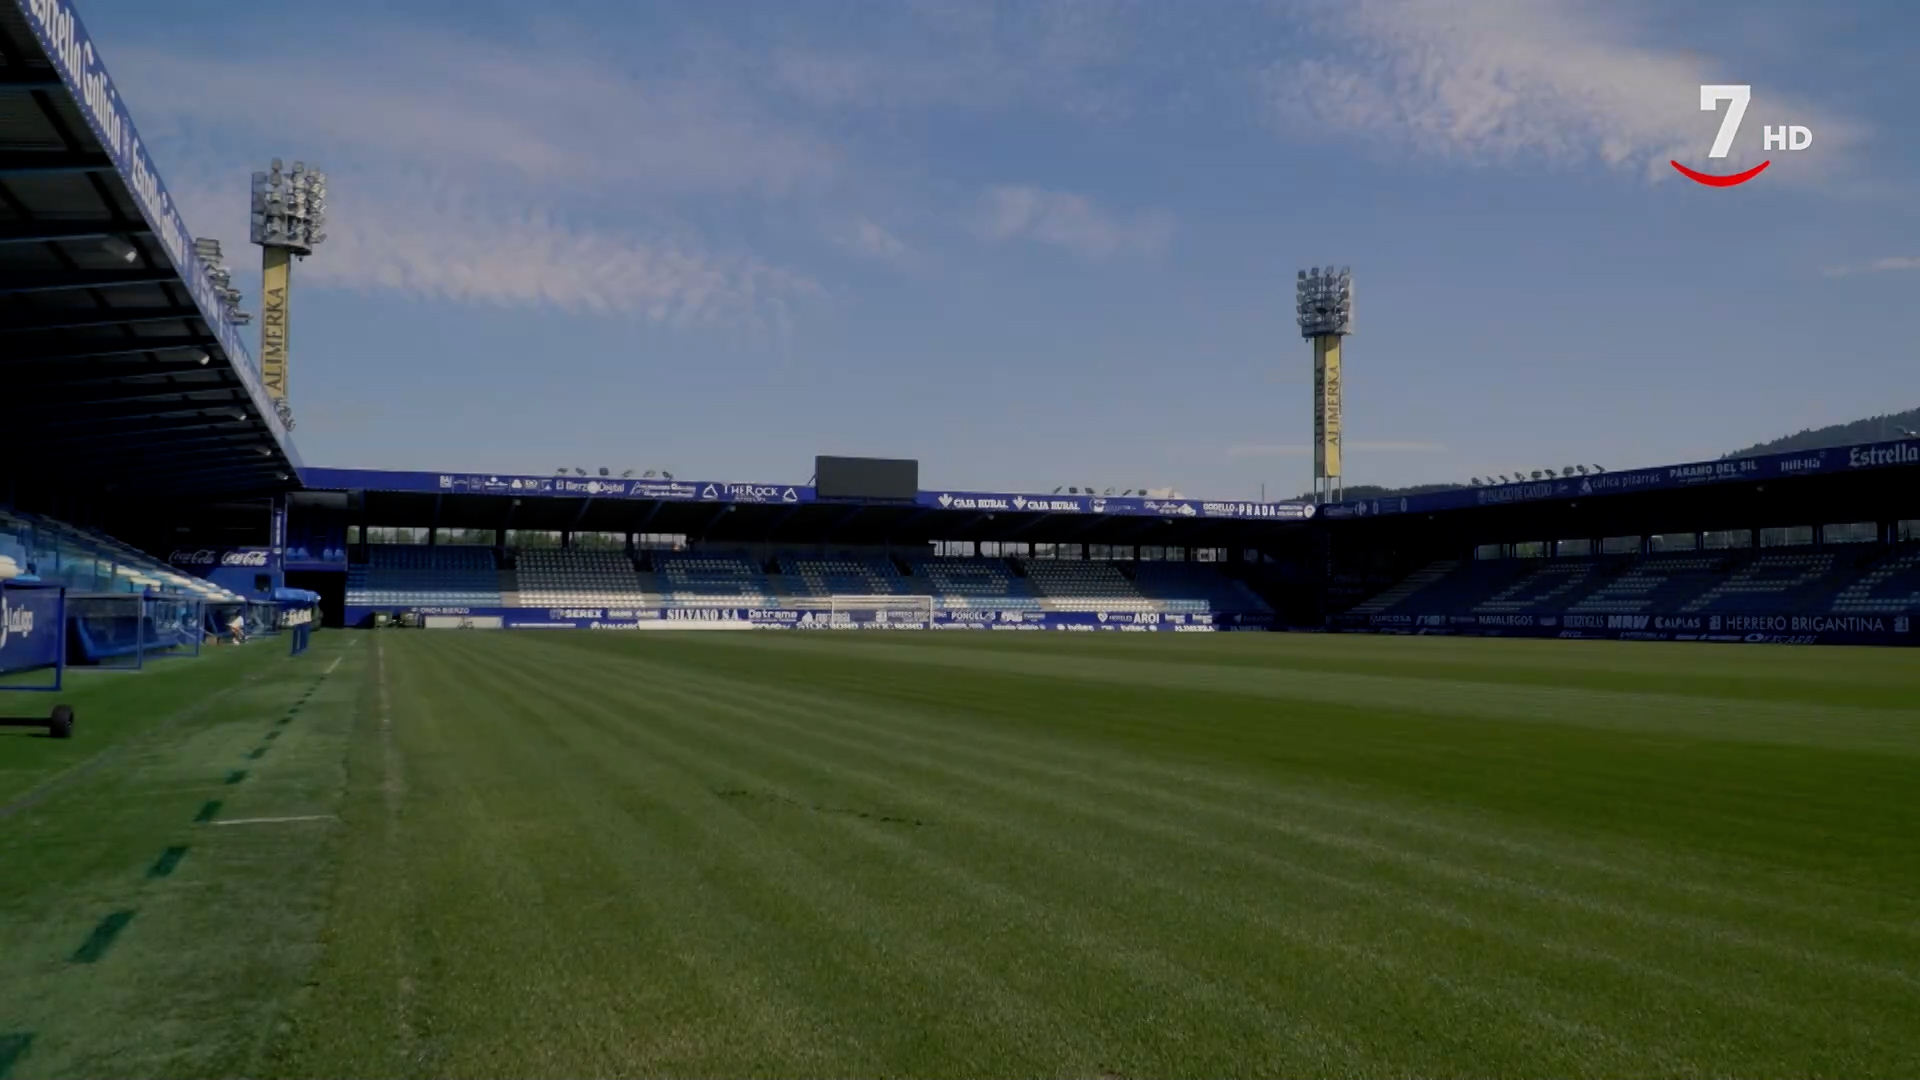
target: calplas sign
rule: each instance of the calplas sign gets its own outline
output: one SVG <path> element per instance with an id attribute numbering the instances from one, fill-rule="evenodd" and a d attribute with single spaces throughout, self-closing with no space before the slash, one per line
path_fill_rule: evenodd
<path id="1" fill-rule="evenodd" d="M 201 317 L 210 328 L 243 383 L 260 416 L 280 442 L 285 443 L 287 429 L 266 396 L 250 354 L 219 298 L 206 268 L 193 253 L 193 235 L 182 220 L 130 118 L 118 91 L 68 0 L 15 0 L 35 35 L 78 104 L 79 109 L 125 183 L 146 223 L 191 295 Z"/>

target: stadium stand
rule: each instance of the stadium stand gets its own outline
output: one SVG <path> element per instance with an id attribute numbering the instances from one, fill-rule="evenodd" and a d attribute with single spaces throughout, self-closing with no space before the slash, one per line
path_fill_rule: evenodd
<path id="1" fill-rule="evenodd" d="M 1043 604 L 1026 579 L 1016 578 L 1006 563 L 1000 560 L 931 556 L 924 556 L 911 561 L 912 574 L 915 584 L 909 591 L 926 593 L 935 597 L 937 607 L 947 611 L 974 608 L 1040 611 Z"/>
<path id="2" fill-rule="evenodd" d="M 1351 610 L 1359 614 L 1368 614 L 1386 611 L 1420 591 L 1446 577 L 1459 569 L 1460 563 L 1456 560 L 1435 561 L 1422 570 L 1354 606 Z"/>
<path id="3" fill-rule="evenodd" d="M 1040 597 L 1043 610 L 1064 611 L 1156 611 L 1158 606 L 1140 593 L 1115 564 L 1069 560 L 1026 560 L 1023 565 L 1027 577 Z"/>
<path id="4" fill-rule="evenodd" d="M 370 606 L 451 606 L 500 607 L 506 604 L 493 551 L 483 547 L 432 547 L 421 545 L 369 545 L 368 562 L 349 566 L 347 588 L 347 604 Z"/>
<path id="5" fill-rule="evenodd" d="M 664 605 L 670 607 L 770 607 L 776 605 L 775 590 L 765 574 L 750 557 L 737 554 L 702 553 L 657 556 L 655 562 L 656 578 L 663 594 Z"/>
<path id="6" fill-rule="evenodd" d="M 1567 558 L 1505 559 L 1431 565 L 1348 610 L 1353 616 L 1397 613 L 1483 615 L 1539 615 L 1557 613 L 1600 615 L 1780 614 L 1893 615 L 1920 611 L 1920 545 L 1864 545 L 1846 550 L 1728 551 Z"/>
<path id="7" fill-rule="evenodd" d="M 653 606 L 649 580 L 638 572 L 629 557 L 623 551 L 538 548 L 517 551 L 513 584 L 515 606 L 542 607 L 587 605 L 598 606 Z"/>
<path id="8" fill-rule="evenodd" d="M 1216 567 L 1204 564 L 1157 562 L 1140 562 L 1134 568 L 1134 585 L 1140 595 L 1159 604 L 1161 610 L 1176 613 L 1271 613 L 1271 606 L 1245 583 L 1227 576 Z"/>
<path id="9" fill-rule="evenodd" d="M 1624 567 L 1620 559 L 1586 559 L 1526 560 L 1523 575 L 1489 595 L 1470 609 L 1477 614 L 1533 614 L 1565 610 L 1575 598 L 1587 595 L 1607 574 Z"/>
<path id="10" fill-rule="evenodd" d="M 286 557 L 289 562 L 303 562 L 318 561 L 330 563 L 338 563 L 347 561 L 347 553 L 344 546 L 323 546 L 317 549 L 296 543 L 287 548 Z"/>
<path id="11" fill-rule="evenodd" d="M 1687 604 L 1713 588 L 1723 580 L 1732 561 L 1728 556 L 1689 553 L 1644 555 L 1589 594 L 1568 604 L 1566 611 L 1583 614 L 1633 614 L 1682 611 Z"/>
<path id="12" fill-rule="evenodd" d="M 19 584 L 34 583 L 60 585 L 77 594 L 126 594 L 149 593 L 187 598 L 210 603 L 240 603 L 243 598 L 205 580 L 178 571 L 150 555 L 103 534 L 73 526 L 53 518 L 15 512 L 0 512 L 0 575 Z"/>
<path id="13" fill-rule="evenodd" d="M 816 598 L 837 595 L 864 595 L 869 596 L 911 594 L 899 569 L 886 557 L 863 557 L 851 554 L 830 555 L 783 555 L 777 561 L 788 596 L 795 598 Z"/>
<path id="14" fill-rule="evenodd" d="M 1711 609 L 1724 612 L 1828 610 L 1845 584 L 1857 576 L 1858 564 L 1834 551 L 1763 554 L 1735 564 L 1726 575 L 1679 609 L 1687 614 Z"/>
<path id="15" fill-rule="evenodd" d="M 1920 611 L 1920 546 L 1904 545 L 1886 552 L 1882 557 L 1868 565 L 1856 579 L 1839 590 L 1833 601 L 1832 610 L 1837 614 L 1901 614 Z"/>

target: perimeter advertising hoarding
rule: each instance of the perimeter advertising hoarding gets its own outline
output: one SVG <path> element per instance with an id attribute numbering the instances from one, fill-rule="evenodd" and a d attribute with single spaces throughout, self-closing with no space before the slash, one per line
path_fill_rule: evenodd
<path id="1" fill-rule="evenodd" d="M 1510 636 L 1655 641 L 1797 644 L 1915 645 L 1920 639 L 1912 633 L 1912 620 L 1906 615 L 1849 615 L 1777 614 L 1708 611 L 1696 614 L 1388 614 L 1335 616 L 1331 628 L 1345 632 L 1456 636 Z"/>
<path id="2" fill-rule="evenodd" d="M 368 625 L 375 611 L 416 613 L 436 627 L 498 627 L 508 629 L 659 630 L 834 630 L 848 625 L 829 610 L 797 608 L 637 608 L 572 607 L 560 608 L 372 607 L 351 606 L 346 609 L 347 626 Z M 1227 630 L 1264 630 L 1274 628 L 1273 616 L 1257 614 L 1192 614 L 1120 612 L 1046 612 L 983 609 L 935 611 L 931 627 L 926 621 L 891 612 L 886 619 L 862 625 L 861 630 L 951 630 L 1121 632 L 1211 632 Z"/>
<path id="3" fill-rule="evenodd" d="M 61 641 L 64 633 L 61 590 L 53 587 L 10 587 L 0 584 L 0 673 L 17 672 L 53 666 L 59 662 Z"/>
<path id="4" fill-rule="evenodd" d="M 266 396 L 258 372 L 207 271 L 193 251 L 193 239 L 132 122 L 122 98 L 69 0 L 13 0 L 76 102 L 77 108 L 109 157 L 170 264 L 185 285 L 201 317 L 212 332 L 275 439 L 285 446 L 287 430 Z"/>

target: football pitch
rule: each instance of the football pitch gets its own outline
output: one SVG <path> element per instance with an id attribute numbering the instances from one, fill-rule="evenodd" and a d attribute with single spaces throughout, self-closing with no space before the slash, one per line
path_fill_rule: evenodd
<path id="1" fill-rule="evenodd" d="M 180 1075 L 283 1076 L 1913 1076 L 1920 1073 L 1920 651 L 1289 635 L 391 632 L 325 632 L 297 659 L 280 639 L 73 681 L 79 733 L 68 742 L 0 728 L 0 1077 Z"/>

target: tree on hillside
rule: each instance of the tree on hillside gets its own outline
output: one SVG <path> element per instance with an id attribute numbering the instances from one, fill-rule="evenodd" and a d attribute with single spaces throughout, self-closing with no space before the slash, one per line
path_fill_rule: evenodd
<path id="1" fill-rule="evenodd" d="M 1909 432 L 1920 431 L 1920 408 L 1816 429 L 1806 429 L 1792 435 L 1747 447 L 1724 456 L 1728 459 L 1743 458 L 1779 453 L 1787 453 L 1869 442 L 1888 441 L 1907 437 Z"/>

